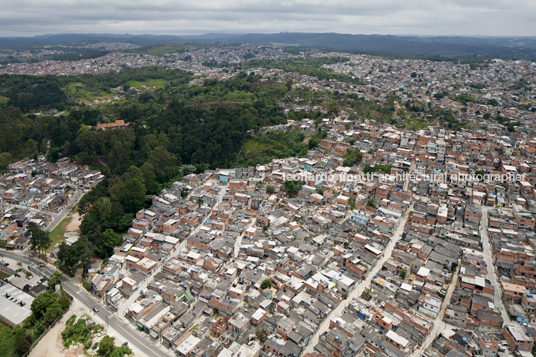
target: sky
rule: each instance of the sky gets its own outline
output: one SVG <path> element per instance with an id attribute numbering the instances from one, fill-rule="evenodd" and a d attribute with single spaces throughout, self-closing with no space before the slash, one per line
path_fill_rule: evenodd
<path id="1" fill-rule="evenodd" d="M 355 34 L 498 36 L 536 36 L 536 0 L 263 0 L 60 0 L 0 0 L 0 37 L 13 36 L 28 36 L 61 33 L 167 34 L 175 35 L 217 33 L 333 32 Z"/>

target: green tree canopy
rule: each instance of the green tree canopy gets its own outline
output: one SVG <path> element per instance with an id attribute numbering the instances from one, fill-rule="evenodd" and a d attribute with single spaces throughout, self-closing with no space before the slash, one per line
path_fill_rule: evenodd
<path id="1" fill-rule="evenodd" d="M 272 287 L 272 281 L 270 279 L 266 279 L 261 282 L 260 288 L 264 290 L 264 289 L 268 289 Z"/>

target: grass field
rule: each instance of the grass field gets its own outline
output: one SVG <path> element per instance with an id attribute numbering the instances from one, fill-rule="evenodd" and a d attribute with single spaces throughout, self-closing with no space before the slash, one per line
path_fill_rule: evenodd
<path id="1" fill-rule="evenodd" d="M 15 341 L 15 337 L 12 329 L 8 326 L 0 322 L 0 356 L 12 356 L 15 350 L 16 345 Z"/>
<path id="2" fill-rule="evenodd" d="M 9 100 L 9 98 L 1 96 L 0 97 L 0 105 L 7 104 Z"/>
<path id="3" fill-rule="evenodd" d="M 155 46 L 143 51 L 143 53 L 156 56 L 162 56 L 166 54 L 178 52 L 184 52 L 184 49 L 185 50 L 183 46 Z"/>
<path id="4" fill-rule="evenodd" d="M 107 92 L 99 91 L 93 91 L 89 90 L 80 82 L 74 82 L 76 83 L 71 83 L 63 89 L 71 96 L 74 97 L 74 101 L 85 101 L 83 100 L 93 101 L 99 97 L 109 96 L 112 94 Z"/>
<path id="5" fill-rule="evenodd" d="M 70 113 L 70 111 L 65 110 L 67 111 L 63 111 L 56 113 L 58 114 L 53 115 L 56 117 L 64 115 L 62 116 L 68 116 Z"/>
<path id="6" fill-rule="evenodd" d="M 150 79 L 146 81 L 129 81 L 128 84 L 132 87 L 134 87 L 140 89 L 145 89 L 141 86 L 143 85 L 147 88 L 151 87 L 162 88 L 169 82 L 163 79 Z"/>
<path id="7" fill-rule="evenodd" d="M 56 227 L 50 234 L 51 242 L 52 240 L 51 248 L 56 246 L 61 241 L 65 239 L 64 234 L 69 223 L 72 217 L 72 213 L 69 213 Z"/>

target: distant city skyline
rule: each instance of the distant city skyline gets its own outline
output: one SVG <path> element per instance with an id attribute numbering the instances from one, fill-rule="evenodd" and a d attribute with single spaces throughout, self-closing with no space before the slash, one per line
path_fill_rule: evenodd
<path id="1" fill-rule="evenodd" d="M 264 1 L 240 0 L 209 0 L 196 2 L 181 0 L 126 1 L 122 0 L 103 1 L 99 0 L 47 0 L 43 1 L 27 0 L 12 1 L 0 0 L 2 10 L 0 14 L 0 36 L 29 36 L 59 33 L 112 33 L 189 35 L 213 33 L 328 32 L 359 34 L 491 36 L 536 36 L 536 1 L 480 0 L 469 1 L 459 0 L 409 0 L 405 1 L 385 0 L 286 0 Z"/>

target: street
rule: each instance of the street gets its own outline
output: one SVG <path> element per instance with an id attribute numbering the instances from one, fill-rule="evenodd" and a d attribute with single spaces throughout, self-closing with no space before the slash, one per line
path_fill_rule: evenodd
<path id="1" fill-rule="evenodd" d="M 365 279 L 360 282 L 348 295 L 347 299 L 340 302 L 338 306 L 334 308 L 332 312 L 325 318 L 303 351 L 302 356 L 308 353 L 314 352 L 314 348 L 317 344 L 321 335 L 329 328 L 331 318 L 339 315 L 343 313 L 350 301 L 355 298 L 361 296 L 365 289 L 369 287 L 374 276 L 378 273 L 385 262 L 390 258 L 397 241 L 401 238 L 409 213 L 413 207 L 413 202 L 406 211 L 386 248 L 383 252 L 381 257 L 370 271 L 366 275 Z"/>
<path id="2" fill-rule="evenodd" d="M 167 357 L 167 355 L 157 349 L 146 339 L 143 336 L 137 335 L 135 331 L 131 329 L 122 321 L 102 307 L 96 315 L 104 322 L 107 320 L 109 326 L 119 333 L 133 347 L 139 351 L 145 356 L 152 357 Z M 71 295 L 75 299 L 84 305 L 89 311 L 93 312 L 93 308 L 100 305 L 92 299 L 86 291 L 82 288 L 73 284 L 67 277 L 63 277 L 62 282 L 63 289 Z M 26 256 L 21 253 L 10 251 L 3 251 L 2 254 L 7 257 L 28 264 L 39 264 L 41 261 Z M 41 268 L 48 277 L 56 270 L 48 266 Z"/>
<path id="3" fill-rule="evenodd" d="M 456 329 L 458 327 L 445 323 L 443 320 L 446 310 L 450 302 L 453 293 L 456 287 L 459 274 L 460 272 L 456 271 L 448 288 L 447 293 L 442 303 L 441 308 L 437 316 L 434 320 L 432 329 L 423 342 L 420 348 L 415 350 L 411 355 L 411 357 L 417 357 L 430 346 L 438 335 L 443 331 L 448 328 L 452 329 Z"/>
<path id="4" fill-rule="evenodd" d="M 482 216 L 480 225 L 481 231 L 480 229 L 483 250 L 484 258 L 487 265 L 487 277 L 495 289 L 494 299 L 494 303 L 495 307 L 499 307 L 501 311 L 501 315 L 505 323 L 511 322 L 510 318 L 503 304 L 501 297 L 501 288 L 496 275 L 494 261 L 492 256 L 488 233 L 487 229 L 488 225 L 488 212 L 490 207 L 482 206 Z"/>
<path id="5" fill-rule="evenodd" d="M 70 201 L 60 212 L 56 214 L 52 214 L 53 219 L 46 228 L 49 232 L 55 229 L 60 222 L 64 219 L 71 210 L 79 201 L 84 194 L 84 190 L 81 190 L 75 187 L 74 193 Z"/>

